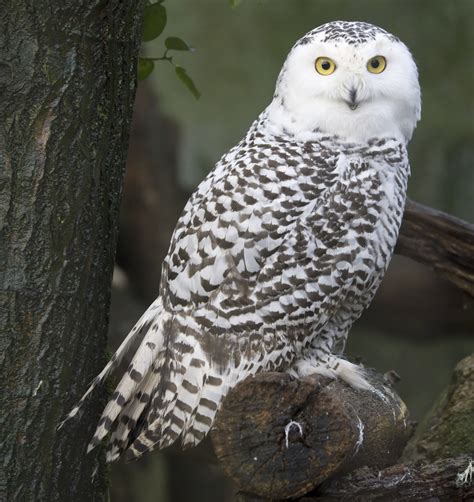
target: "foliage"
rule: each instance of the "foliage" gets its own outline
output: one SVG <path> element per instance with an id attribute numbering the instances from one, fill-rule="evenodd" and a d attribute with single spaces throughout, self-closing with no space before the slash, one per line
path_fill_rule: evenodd
<path id="1" fill-rule="evenodd" d="M 154 89 L 167 98 L 161 101 L 164 112 L 176 119 L 181 129 L 180 180 L 190 191 L 205 176 L 222 154 L 239 140 L 259 113 L 270 103 L 278 73 L 292 44 L 305 33 L 316 26 L 335 19 L 362 20 L 379 25 L 396 35 L 410 48 L 418 65 L 423 96 L 422 117 L 409 147 L 412 170 L 409 191 L 412 198 L 474 222 L 474 180 L 472 135 L 473 125 L 473 64 L 466 56 L 474 51 L 474 33 L 472 26 L 474 4 L 472 0 L 449 2 L 442 0 L 360 0 L 356 2 L 352 0 L 274 0 L 242 1 L 238 8 L 230 8 L 229 0 L 175 0 L 167 3 L 169 32 L 184 34 L 200 50 L 182 64 L 199 85 L 203 95 L 198 106 L 189 106 L 188 100 L 182 99 L 182 90 L 175 82 L 176 76 L 164 74 Z"/>
<path id="2" fill-rule="evenodd" d="M 196 99 L 199 99 L 200 93 L 187 71 L 181 66 L 174 63 L 173 56 L 168 55 L 170 51 L 180 51 L 191 52 L 195 50 L 182 39 L 175 36 L 171 36 L 166 38 L 164 42 L 165 49 L 162 57 L 148 57 L 140 56 L 138 60 L 137 71 L 138 80 L 144 80 L 152 73 L 155 67 L 155 61 L 165 61 L 171 64 L 175 69 L 175 73 L 178 78 L 187 88 Z M 144 16 L 142 32 L 142 42 L 149 42 L 158 38 L 163 32 L 167 23 L 167 11 L 163 4 L 165 0 L 161 0 L 146 6 L 144 10 Z"/>

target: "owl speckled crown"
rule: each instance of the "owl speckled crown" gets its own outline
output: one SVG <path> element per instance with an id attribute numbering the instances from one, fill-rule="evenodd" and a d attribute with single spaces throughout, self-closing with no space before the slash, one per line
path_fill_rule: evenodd
<path id="1" fill-rule="evenodd" d="M 361 44 L 376 39 L 377 35 L 384 35 L 388 38 L 393 41 L 399 42 L 399 39 L 380 27 L 364 22 L 334 21 L 322 25 L 312 30 L 299 40 L 295 46 L 308 44 L 316 40 L 324 43 L 331 41 L 341 41 L 353 45 Z"/>

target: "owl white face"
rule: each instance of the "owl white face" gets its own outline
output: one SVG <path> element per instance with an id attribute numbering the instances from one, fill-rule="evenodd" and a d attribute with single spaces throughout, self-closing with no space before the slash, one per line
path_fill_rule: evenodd
<path id="1" fill-rule="evenodd" d="M 417 69 L 412 57 L 405 45 L 389 34 L 379 28 L 363 23 L 335 22 L 323 26 L 312 31 L 297 43 L 289 54 L 278 79 L 274 100 L 269 108 L 269 119 L 287 130 L 303 137 L 316 130 L 324 133 L 335 134 L 348 140 L 363 141 L 376 137 L 395 137 L 403 141 L 409 140 L 420 117 L 421 101 Z"/>

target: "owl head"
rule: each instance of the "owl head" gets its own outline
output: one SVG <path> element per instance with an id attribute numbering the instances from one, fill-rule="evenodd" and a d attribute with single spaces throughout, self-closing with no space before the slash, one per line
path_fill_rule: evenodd
<path id="1" fill-rule="evenodd" d="M 309 138 L 315 131 L 337 135 L 343 139 L 363 142 L 374 137 L 393 137 L 405 142 L 409 140 L 420 117 L 421 99 L 417 67 L 407 47 L 398 39 L 384 30 L 368 23 L 336 21 L 325 24 L 309 32 L 294 45 L 287 58 L 279 76 L 273 101 L 268 110 L 269 119 L 274 125 L 303 138 Z"/>

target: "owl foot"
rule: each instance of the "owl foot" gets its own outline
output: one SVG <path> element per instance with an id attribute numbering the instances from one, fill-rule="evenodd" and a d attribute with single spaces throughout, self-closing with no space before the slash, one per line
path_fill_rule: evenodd
<path id="1" fill-rule="evenodd" d="M 379 392 L 368 382 L 365 370 L 361 367 L 344 359 L 333 356 L 324 362 L 320 360 L 312 359 L 306 359 L 297 362 L 289 371 L 293 376 L 302 377 L 318 374 L 332 378 L 339 378 L 347 383 L 351 386 L 357 389 L 366 390 L 377 393 Z"/>

